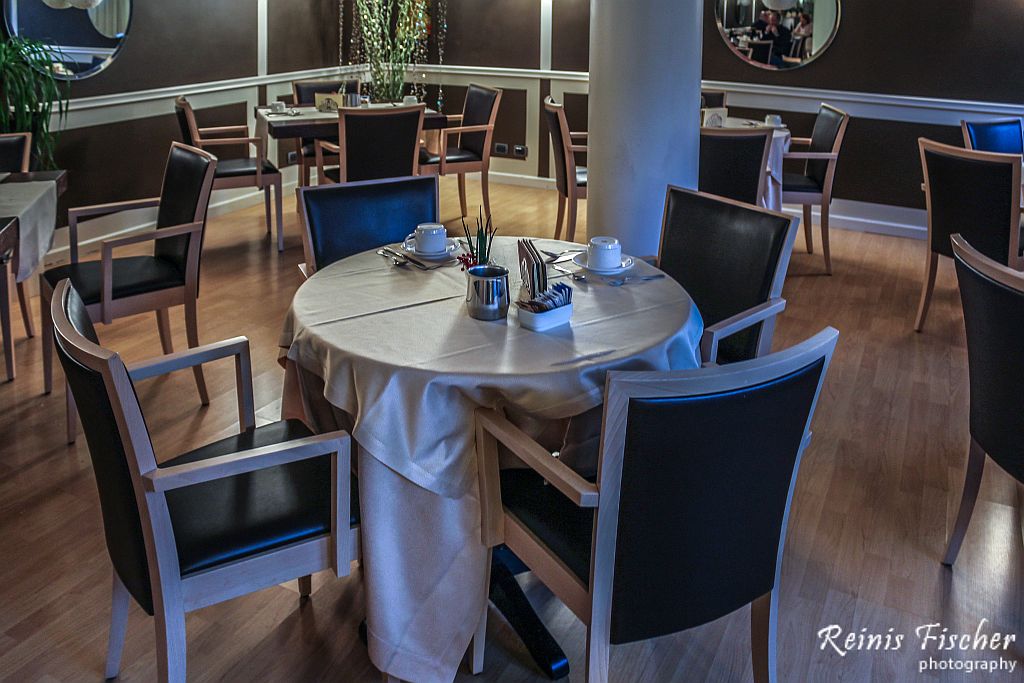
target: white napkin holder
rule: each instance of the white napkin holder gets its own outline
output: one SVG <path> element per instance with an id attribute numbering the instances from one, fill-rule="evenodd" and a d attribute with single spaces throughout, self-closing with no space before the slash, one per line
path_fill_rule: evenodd
<path id="1" fill-rule="evenodd" d="M 522 308 L 518 308 L 518 316 L 520 324 L 523 328 L 538 332 L 541 332 L 568 324 L 571 318 L 574 306 L 570 303 L 566 305 L 539 313 L 535 313 Z"/>

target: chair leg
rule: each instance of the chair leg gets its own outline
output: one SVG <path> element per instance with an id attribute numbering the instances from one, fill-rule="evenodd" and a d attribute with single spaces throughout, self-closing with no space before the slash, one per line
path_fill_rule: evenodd
<path id="1" fill-rule="evenodd" d="M 829 225 L 829 202 L 823 202 L 820 211 L 821 234 L 822 240 L 822 249 L 825 261 L 826 273 L 832 276 L 832 265 L 830 252 Z"/>
<path id="2" fill-rule="evenodd" d="M 277 226 L 277 247 L 279 252 L 284 251 L 283 222 L 283 199 L 282 195 L 283 189 L 283 179 L 279 176 L 274 184 L 275 202 L 275 210 Z"/>
<path id="3" fill-rule="evenodd" d="M 491 215 L 489 193 L 489 186 L 488 179 L 489 173 L 487 169 L 484 169 L 481 174 L 481 187 L 484 212 L 485 217 L 490 217 Z"/>
<path id="4" fill-rule="evenodd" d="M 610 646 L 609 634 L 606 630 L 600 633 L 592 624 L 587 626 L 587 657 L 585 677 L 586 683 L 605 683 L 609 680 Z"/>
<path id="5" fill-rule="evenodd" d="M 68 445 L 74 444 L 77 437 L 77 411 L 75 399 L 69 384 L 65 381 L 66 417 L 66 436 Z"/>
<path id="6" fill-rule="evenodd" d="M 18 282 L 16 285 L 20 308 L 27 337 L 31 338 L 35 336 L 35 330 L 34 323 L 29 306 L 29 298 L 26 291 L 24 282 Z"/>
<path id="7" fill-rule="evenodd" d="M 926 267 L 925 279 L 923 283 L 918 311 L 914 328 L 916 332 L 921 332 L 927 315 L 935 284 L 939 254 L 933 251 L 929 251 Z"/>
<path id="8" fill-rule="evenodd" d="M 10 316 L 10 294 L 9 290 L 10 276 L 7 261 L 0 260 L 0 336 L 2 340 L 5 358 L 7 381 L 12 381 L 15 377 L 14 347 Z"/>
<path id="9" fill-rule="evenodd" d="M 961 500 L 955 524 L 942 563 L 947 566 L 952 566 L 956 560 L 970 522 L 980 488 L 986 456 L 984 450 L 972 437 L 969 450 L 967 467 Z"/>
<path id="10" fill-rule="evenodd" d="M 44 380 L 44 393 L 49 395 L 52 391 L 53 330 L 50 310 L 50 299 L 52 294 L 40 275 L 40 300 L 42 357 Z"/>
<path id="11" fill-rule="evenodd" d="M 114 570 L 113 577 L 111 615 L 107 655 L 105 669 L 105 679 L 116 678 L 119 672 L 120 664 L 126 633 L 127 620 L 130 598 L 130 594 Z"/>
<path id="12" fill-rule="evenodd" d="M 187 297 L 184 305 L 185 313 L 185 321 L 187 341 L 189 348 L 193 348 L 199 345 L 198 337 L 197 316 L 197 302 L 195 298 Z M 201 364 L 192 368 L 202 405 L 209 405 L 209 397 Z"/>
<path id="13" fill-rule="evenodd" d="M 164 308 L 155 311 L 158 329 L 163 354 L 169 354 L 173 353 L 173 344 L 168 309 Z"/>
<path id="14" fill-rule="evenodd" d="M 271 185 L 267 184 L 263 188 L 265 204 L 265 215 L 266 233 L 269 235 L 272 231 L 271 206 Z"/>
<path id="15" fill-rule="evenodd" d="M 298 585 L 300 597 L 302 599 L 308 598 L 311 594 L 312 590 L 312 579 L 311 575 L 306 575 L 298 578 Z"/>
<path id="16" fill-rule="evenodd" d="M 806 203 L 803 207 L 803 223 L 805 239 L 806 250 L 808 254 L 813 254 L 813 234 L 812 230 L 813 226 L 813 221 L 812 206 Z"/>
<path id="17" fill-rule="evenodd" d="M 310 186 L 311 180 L 311 166 L 300 159 L 301 173 L 301 177 L 302 187 L 306 187 Z"/>
<path id="18" fill-rule="evenodd" d="M 477 675 L 483 672 L 486 643 L 486 635 L 489 604 L 489 597 L 485 595 L 482 613 L 468 650 L 470 674 Z M 491 579 L 490 575 L 492 563 L 492 550 L 488 548 L 486 579 L 484 583 L 486 593 L 488 593 Z"/>
<path id="19" fill-rule="evenodd" d="M 567 203 L 567 230 L 566 239 L 571 242 L 575 242 L 576 224 L 577 219 L 578 199 L 574 196 L 568 198 Z"/>
<path id="20" fill-rule="evenodd" d="M 560 193 L 558 193 L 558 203 L 556 229 L 554 236 L 555 241 L 561 239 L 561 235 L 563 226 L 563 219 L 565 212 L 566 197 Z"/>
<path id="21" fill-rule="evenodd" d="M 466 191 L 466 183 L 465 174 L 459 173 L 457 176 L 461 213 L 464 218 L 469 215 L 468 213 Z"/>
<path id="22" fill-rule="evenodd" d="M 773 590 L 759 597 L 751 603 L 751 646 L 753 677 L 755 683 L 776 683 L 777 603 L 777 590 Z"/>
<path id="23" fill-rule="evenodd" d="M 169 610 L 165 606 L 158 608 L 155 617 L 156 627 L 158 680 L 162 683 L 186 683 L 186 642 L 185 619 L 184 611 L 180 604 Z"/>

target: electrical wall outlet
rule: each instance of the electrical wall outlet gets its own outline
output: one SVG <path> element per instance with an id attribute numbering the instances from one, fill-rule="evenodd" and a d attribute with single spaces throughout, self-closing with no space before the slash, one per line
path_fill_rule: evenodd
<path id="1" fill-rule="evenodd" d="M 507 143 L 498 142 L 494 144 L 494 154 L 498 156 L 507 156 L 509 153 L 509 148 Z"/>
<path id="2" fill-rule="evenodd" d="M 513 153 L 515 157 L 520 158 L 526 158 L 528 153 L 528 149 L 526 145 L 514 145 L 513 149 Z"/>

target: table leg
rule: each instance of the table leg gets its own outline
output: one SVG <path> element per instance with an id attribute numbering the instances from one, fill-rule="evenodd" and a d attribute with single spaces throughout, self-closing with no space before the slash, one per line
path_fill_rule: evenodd
<path id="1" fill-rule="evenodd" d="M 515 578 L 516 570 L 526 569 L 522 567 L 509 567 L 511 563 L 519 564 L 516 558 L 506 548 L 497 549 L 493 556 L 490 583 L 490 601 L 506 619 L 523 642 L 538 668 L 549 678 L 553 680 L 567 677 L 569 673 L 569 665 L 566 655 L 540 620 Z"/>
<path id="2" fill-rule="evenodd" d="M 10 312 L 10 299 L 9 284 L 11 279 L 8 267 L 8 261 L 0 255 L 0 336 L 3 344 L 5 359 L 7 381 L 14 380 L 15 374 L 13 337 L 11 329 Z"/>

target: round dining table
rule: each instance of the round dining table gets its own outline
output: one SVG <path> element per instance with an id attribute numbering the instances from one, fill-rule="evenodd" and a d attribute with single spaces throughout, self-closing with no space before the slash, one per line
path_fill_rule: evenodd
<path id="1" fill-rule="evenodd" d="M 482 543 L 476 465 L 474 411 L 481 407 L 501 410 L 530 433 L 571 434 L 571 418 L 594 413 L 602 403 L 606 373 L 611 370 L 649 371 L 699 368 L 699 344 L 704 325 L 695 304 L 680 285 L 670 278 L 631 281 L 617 288 L 598 276 L 579 281 L 552 267 L 548 278 L 574 288 L 571 324 L 538 333 L 519 326 L 514 303 L 507 318 L 490 323 L 469 318 L 465 305 L 466 275 L 457 264 L 424 271 L 369 251 L 341 260 L 315 273 L 298 289 L 286 318 L 280 343 L 287 350 L 282 416 L 302 419 L 317 432 L 346 428 L 356 444 L 368 645 L 371 661 L 384 673 L 409 681 L 452 681 L 487 603 L 488 550 Z M 521 286 L 516 238 L 496 237 L 491 261 L 509 267 L 513 299 Z M 557 254 L 582 245 L 541 239 L 533 241 L 539 250 Z M 638 259 L 630 275 L 657 275 L 658 269 Z M 557 264 L 564 270 L 579 270 L 570 260 Z"/>

